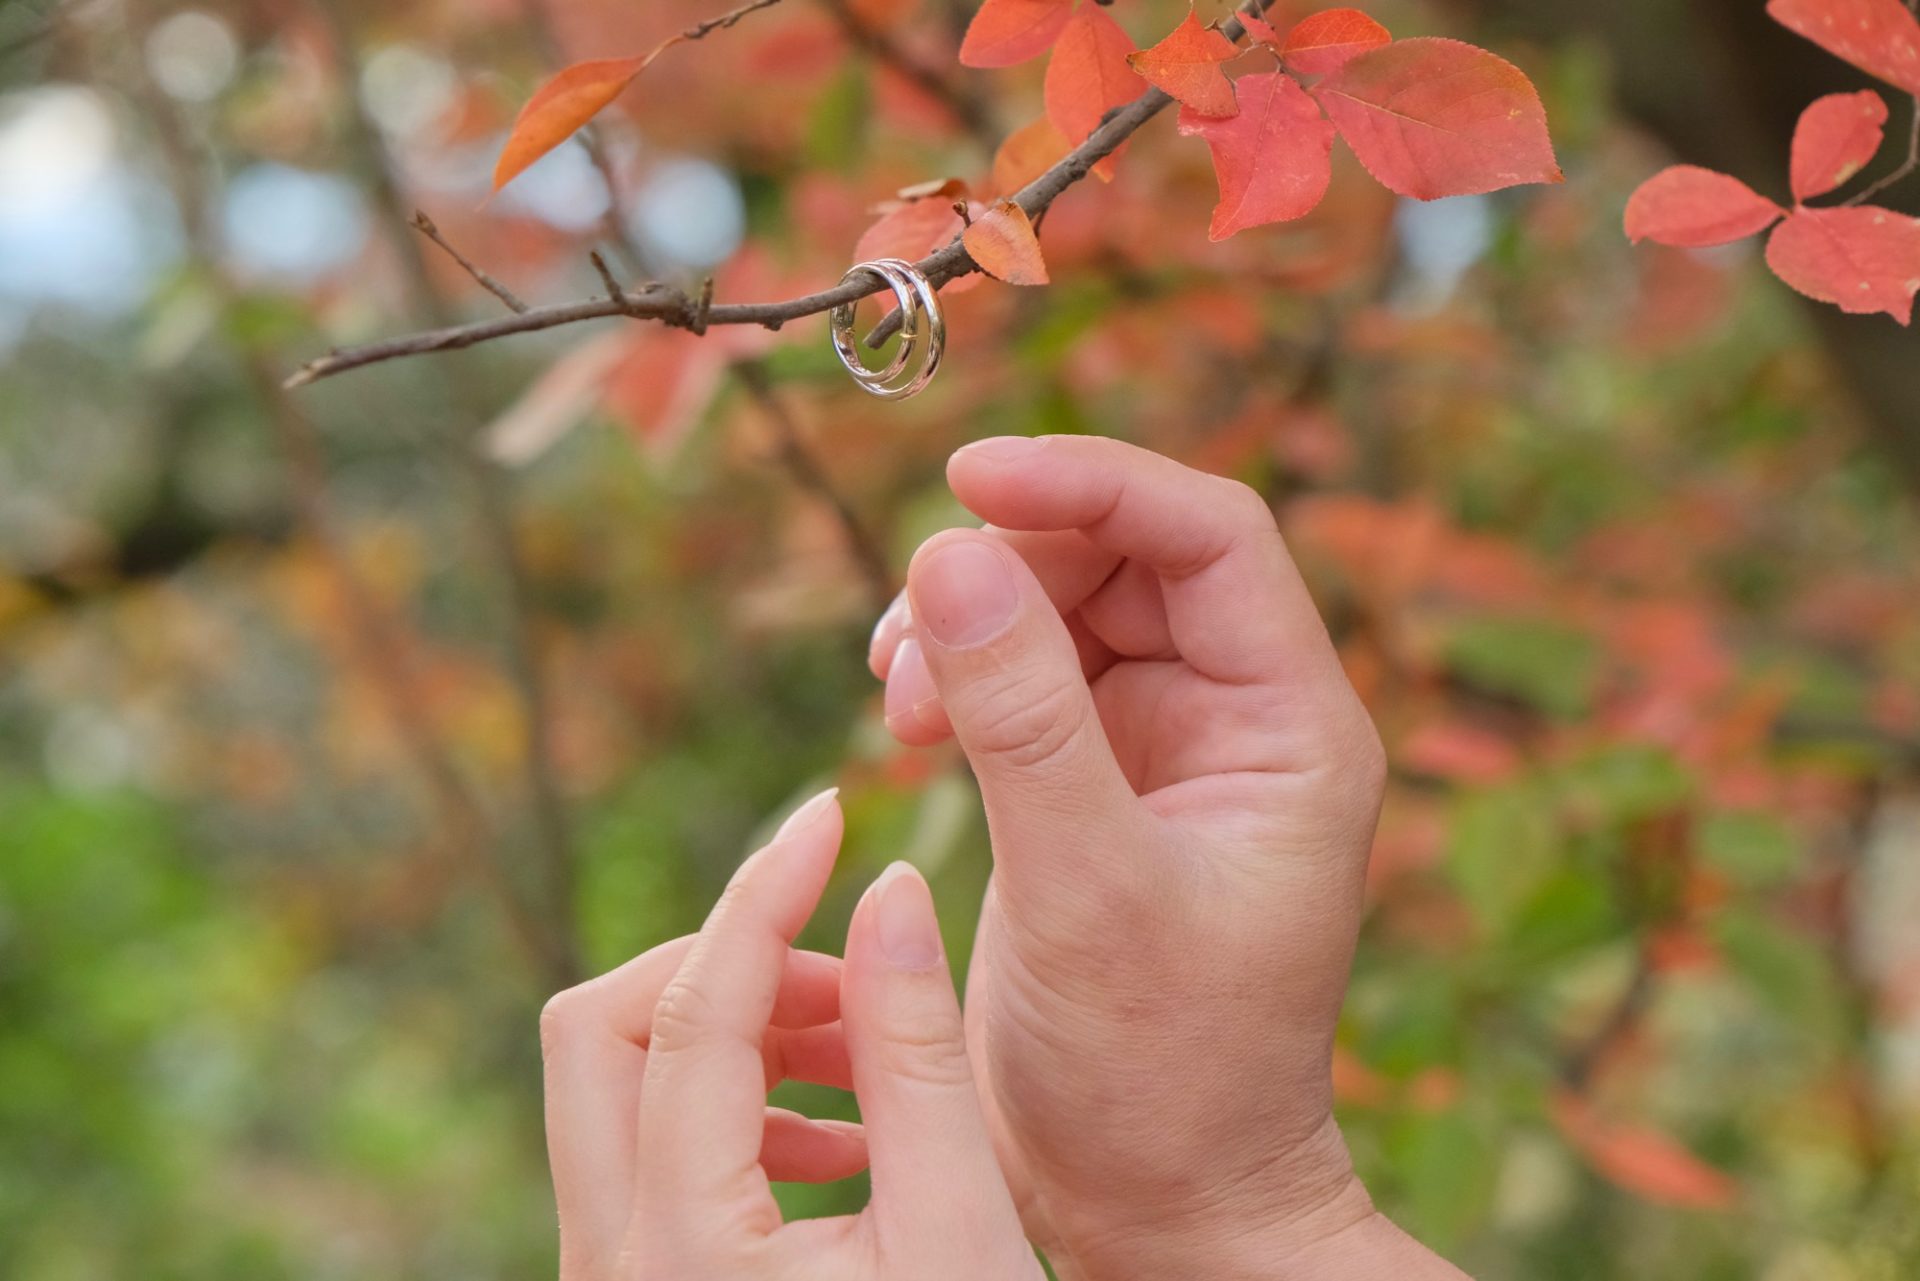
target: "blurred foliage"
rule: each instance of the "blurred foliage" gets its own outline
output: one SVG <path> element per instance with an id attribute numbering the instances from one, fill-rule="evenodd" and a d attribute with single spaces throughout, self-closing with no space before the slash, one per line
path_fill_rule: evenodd
<path id="1" fill-rule="evenodd" d="M 1251 482 L 1270 495 L 1397 764 L 1372 868 L 1372 902 L 1335 1069 L 1344 1127 L 1380 1204 L 1479 1277 L 1890 1279 L 1920 1272 L 1920 598 L 1913 498 L 1862 440 L 1837 379 L 1792 309 L 1740 254 L 1634 253 L 1617 233 L 1623 198 L 1656 157 L 1612 115 L 1603 66 L 1582 46 L 1505 48 L 1543 84 L 1569 185 L 1416 212 L 1346 172 L 1313 219 L 1209 246 L 1206 156 L 1149 129 L 1110 184 L 1076 187 L 1047 217 L 1048 291 L 982 287 L 952 297 L 950 366 L 923 399 L 880 408 L 850 390 L 814 324 L 706 340 L 641 324 L 555 332 L 468 354 L 381 366 L 283 398 L 251 373 L 419 322 L 431 304 L 407 286 L 406 229 L 384 220 L 347 92 L 398 48 L 448 84 L 412 125 L 381 119 L 400 191 L 529 299 L 592 291 L 585 241 L 509 202 L 480 213 L 448 168 L 480 157 L 541 71 L 545 35 L 579 55 L 631 51 L 699 10 L 570 0 L 552 10 L 211 5 L 240 53 L 216 95 L 170 104 L 190 174 L 162 172 L 163 103 L 138 90 L 156 11 L 91 6 L 58 16 L 33 75 L 90 91 L 113 122 L 116 164 L 189 203 L 260 160 L 350 176 L 371 211 L 350 259 L 294 282 L 210 246 L 173 262 L 123 314 L 40 306 L 19 327 L 0 377 L 0 1277 L 529 1277 L 552 1267 L 534 1019 L 551 983 L 511 930 L 478 848 L 450 829 L 339 589 L 343 561 L 393 628 L 421 725 L 482 806 L 511 891 L 597 971 L 697 924 L 734 862 L 788 805 L 830 780 L 843 785 L 851 829 L 841 872 L 805 942 L 834 950 L 858 892 L 894 856 L 929 870 L 955 957 L 963 962 L 989 853 L 962 760 L 892 746 L 863 657 L 877 601 L 838 516 L 791 468 L 796 447 L 817 464 L 896 575 L 921 537 L 963 518 L 940 479 L 949 450 L 987 432 L 1105 431 Z M 776 297 L 837 278 L 873 204 L 907 181 L 983 170 L 988 154 L 891 69 L 847 51 L 823 8 L 792 0 L 650 72 L 600 137 L 634 200 L 677 158 L 706 157 L 737 176 L 750 244 L 719 270 L 721 297 Z M 578 878 L 556 904 L 526 766 L 525 697 L 503 641 L 518 620 L 535 638 Z M 510 476 L 526 600 L 515 603 L 467 444 L 512 425 L 546 446 Z M 888 10 L 886 31 L 913 56 L 948 66 L 953 33 L 932 2 Z M 288 465 L 288 406 L 315 431 L 335 548 L 300 513 L 314 486 Z M 1037 68 L 980 77 L 1008 128 L 1037 112 Z M 494 302 L 436 257 L 439 304 L 487 315 Z M 766 362 L 787 425 L 726 373 L 744 357 Z M 854 1184 L 782 1190 L 794 1214 L 858 1205 Z M 1398 32 L 1460 30 L 1465 15 L 1382 4 Z M 1172 26 L 1177 4 L 1121 11 L 1138 40 Z M 638 249 L 690 286 L 706 268 L 651 247 L 641 218 Z M 806 1107 L 849 1116 L 844 1096 L 784 1086 Z"/>

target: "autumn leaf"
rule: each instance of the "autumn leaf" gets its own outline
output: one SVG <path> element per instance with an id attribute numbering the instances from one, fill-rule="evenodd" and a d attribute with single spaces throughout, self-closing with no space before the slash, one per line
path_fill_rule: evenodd
<path id="1" fill-rule="evenodd" d="M 1521 70 L 1488 51 L 1451 39 L 1423 37 L 1395 42 L 1356 56 L 1317 85 L 1313 91 L 1362 163 L 1386 188 L 1417 199 L 1481 193 L 1525 183 L 1563 181 L 1548 133 L 1545 112 L 1535 88 Z"/>
<path id="2" fill-rule="evenodd" d="M 960 233 L 964 225 L 951 200 L 936 198 L 904 202 L 888 210 L 859 238 L 854 251 L 854 261 L 863 262 L 881 258 L 895 257 L 914 262 L 946 246 Z"/>
<path id="3" fill-rule="evenodd" d="M 1601 1175 L 1625 1190 L 1656 1204 L 1697 1209 L 1726 1209 L 1738 1199 L 1738 1187 L 1726 1173 L 1706 1164 L 1674 1139 L 1650 1127 L 1609 1122 L 1598 1117 L 1584 1100 L 1565 1092 L 1552 1100 L 1552 1115 L 1561 1132 Z"/>
<path id="4" fill-rule="evenodd" d="M 1889 114 L 1885 101 L 1872 90 L 1824 96 L 1810 105 L 1801 116 L 1792 142 L 1791 183 L 1795 199 L 1802 202 L 1833 191 L 1857 174 L 1880 151 Z"/>
<path id="5" fill-rule="evenodd" d="M 1635 244 L 1648 239 L 1672 247 L 1697 248 L 1729 243 L 1768 228 L 1786 212 L 1779 206 L 1729 175 L 1694 166 L 1672 166 L 1642 184 L 1629 199 L 1625 221 L 1626 234 Z"/>
<path id="6" fill-rule="evenodd" d="M 1200 24 L 1191 9 L 1183 22 L 1152 48 L 1129 55 L 1127 63 L 1145 79 L 1188 108 L 1206 116 L 1232 116 L 1238 111 L 1233 85 L 1222 70 L 1222 64 L 1240 55 L 1241 51 L 1217 31 Z"/>
<path id="7" fill-rule="evenodd" d="M 1002 195 L 1015 194 L 1044 173 L 1071 150 L 1071 145 L 1049 118 L 1042 116 L 1012 133 L 1002 142 L 993 159 L 990 181 L 992 193 Z"/>
<path id="8" fill-rule="evenodd" d="M 1283 57 L 1290 69 L 1310 75 L 1322 75 L 1335 71 L 1359 54 L 1389 43 L 1392 38 L 1387 28 L 1363 12 L 1350 8 L 1335 8 L 1309 16 L 1292 29 L 1281 47 Z"/>
<path id="9" fill-rule="evenodd" d="M 1072 16 L 1074 0 L 986 0 L 970 22 L 959 53 L 959 62 L 973 68 L 994 68 L 1011 66 L 1037 56 L 1053 45 Z"/>
<path id="10" fill-rule="evenodd" d="M 1916 292 L 1920 294 L 1920 219 L 1875 206 L 1847 206 L 1821 209 L 1797 208 L 1773 233 L 1766 250 L 1767 263 L 1783 281 L 1809 297 L 1838 305 L 1843 311 L 1855 314 L 1887 313 L 1905 325 L 1910 324 Z"/>
<path id="11" fill-rule="evenodd" d="M 1330 152 L 1335 131 L 1311 97 L 1290 76 L 1274 72 L 1244 76 L 1238 82 L 1240 114 L 1224 119 L 1209 117 L 1183 107 L 1177 124 L 1181 134 L 1205 138 L 1211 152 L 1220 194 L 1208 232 L 1216 242 L 1248 227 L 1298 218 L 1311 211 L 1324 196 L 1331 178 Z"/>
<path id="12" fill-rule="evenodd" d="M 615 99 L 658 54 L 658 49 L 643 56 L 582 62 L 565 68 L 542 86 L 524 106 L 514 122 L 498 160 L 493 177 L 493 188 L 496 192 L 550 150 L 559 145 Z"/>
<path id="13" fill-rule="evenodd" d="M 1250 45 L 1265 44 L 1278 48 L 1282 42 L 1282 37 L 1264 18 L 1246 13 L 1237 13 L 1236 16 L 1248 36 Z"/>
<path id="14" fill-rule="evenodd" d="M 963 243 L 977 265 L 993 278 L 1012 285 L 1043 285 L 1050 282 L 1033 226 L 1024 209 L 1013 201 L 1003 199 L 972 221 L 963 234 Z"/>
<path id="15" fill-rule="evenodd" d="M 1909 93 L 1920 94 L 1920 19 L 1900 0 L 1769 0 L 1767 12 L 1778 22 L 1845 61 Z"/>
<path id="16" fill-rule="evenodd" d="M 1043 81 L 1046 113 L 1068 140 L 1077 145 L 1093 132 L 1108 111 L 1133 100 L 1148 87 L 1127 61 L 1136 48 L 1121 27 L 1097 4 L 1081 4 L 1056 44 Z"/>

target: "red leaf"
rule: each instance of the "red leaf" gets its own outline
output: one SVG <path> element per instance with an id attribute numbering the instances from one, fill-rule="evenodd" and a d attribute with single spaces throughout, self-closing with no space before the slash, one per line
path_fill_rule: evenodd
<path id="1" fill-rule="evenodd" d="M 1625 232 L 1635 244 L 1646 239 L 1674 247 L 1697 248 L 1727 243 L 1766 229 L 1786 212 L 1732 176 L 1693 166 L 1673 166 L 1655 175 L 1634 192 L 1626 208 Z"/>
<path id="2" fill-rule="evenodd" d="M 903 203 L 885 213 L 859 238 L 854 251 L 854 261 L 861 262 L 895 256 L 913 263 L 949 244 L 962 230 L 964 225 L 949 199 L 932 198 Z"/>
<path id="3" fill-rule="evenodd" d="M 1335 131 L 1311 97 L 1290 76 L 1274 72 L 1244 76 L 1238 82 L 1241 113 L 1228 119 L 1209 118 L 1184 107 L 1179 116 L 1179 132 L 1204 137 L 1210 149 L 1221 195 L 1210 225 L 1210 239 L 1218 241 L 1248 227 L 1298 218 L 1311 211 L 1324 196 L 1331 178 L 1330 152 Z"/>
<path id="4" fill-rule="evenodd" d="M 1002 142 L 993 159 L 990 182 L 992 194 L 1013 195 L 1037 178 L 1071 150 L 1071 145 L 1051 120 L 1042 116 L 1011 134 Z"/>
<path id="5" fill-rule="evenodd" d="M 1792 143 L 1791 183 L 1795 199 L 1802 202 L 1833 191 L 1857 174 L 1880 150 L 1889 113 L 1884 100 L 1872 90 L 1824 96 L 1810 105 L 1801 116 Z"/>
<path id="6" fill-rule="evenodd" d="M 1185 20 L 1153 48 L 1128 55 L 1128 64 L 1143 77 L 1187 107 L 1207 116 L 1233 116 L 1238 109 L 1233 86 L 1222 70 L 1222 64 L 1238 56 L 1241 51 L 1217 31 L 1201 25 L 1191 9 Z"/>
<path id="7" fill-rule="evenodd" d="M 1002 282 L 1014 285 L 1043 285 L 1050 282 L 1034 229 L 1024 209 L 1010 200 L 1002 200 L 973 221 L 963 233 L 963 241 L 969 253 L 984 272 Z"/>
<path id="8" fill-rule="evenodd" d="M 1349 8 L 1337 8 L 1314 14 L 1301 21 L 1288 35 L 1281 51 L 1290 69 L 1312 75 L 1332 73 L 1359 54 L 1389 43 L 1392 38 L 1387 28 L 1363 12 Z"/>
<path id="9" fill-rule="evenodd" d="M 1768 13 L 1778 22 L 1853 65 L 1908 92 L 1920 95 L 1920 19 L 1900 0 L 1769 0 Z"/>
<path id="10" fill-rule="evenodd" d="M 1769 265 L 1788 285 L 1815 299 L 1835 304 L 1850 314 L 1887 313 L 1904 324 L 1910 324 L 1915 294 L 1920 291 L 1920 220 L 1872 205 L 1815 209 L 1803 208 L 1793 211 L 1770 238 L 1766 254 Z"/>
<path id="11" fill-rule="evenodd" d="M 1544 109 L 1530 80 L 1516 67 L 1484 49 L 1449 39 L 1424 37 L 1402 40 L 1358 55 L 1318 84 L 1314 91 L 1337 127 L 1368 170 L 1394 193 L 1422 199 L 1487 192 L 1524 183 L 1563 181 L 1548 133 Z"/>
<path id="12" fill-rule="evenodd" d="M 1107 111 L 1129 102 L 1148 88 L 1127 61 L 1135 49 L 1129 37 L 1099 4 L 1081 4 L 1057 42 L 1045 75 L 1044 98 L 1047 115 L 1070 141 L 1077 145 L 1091 134 Z"/>
<path id="13" fill-rule="evenodd" d="M 589 61 L 567 67 L 545 83 L 523 107 L 510 131 L 494 171 L 493 189 L 497 191 L 551 149 L 560 144 L 618 96 L 658 53 L 659 49 L 637 57 Z"/>
<path id="14" fill-rule="evenodd" d="M 1072 16 L 1074 0 L 985 0 L 970 23 L 958 55 L 961 64 L 977 68 L 994 68 L 1014 65 L 1039 55 L 1053 45 Z"/>
<path id="15" fill-rule="evenodd" d="M 1249 38 L 1249 45 L 1266 44 L 1278 48 L 1282 42 L 1281 36 L 1264 18 L 1237 12 L 1236 16 Z"/>
<path id="16" fill-rule="evenodd" d="M 1500 736 L 1464 720 L 1443 719 L 1421 725 L 1409 734 L 1400 745 L 1399 760 L 1406 768 L 1435 777 L 1481 784 L 1496 783 L 1510 777 L 1520 769 L 1522 760 L 1516 746 Z"/>
<path id="17" fill-rule="evenodd" d="M 1656 1204 L 1699 1209 L 1726 1209 L 1738 1199 L 1738 1187 L 1726 1173 L 1708 1165 L 1672 1138 L 1650 1127 L 1607 1122 L 1597 1117 L 1585 1101 L 1565 1093 L 1552 1100 L 1552 1115 L 1564 1135 L 1604 1177 L 1624 1189 Z"/>

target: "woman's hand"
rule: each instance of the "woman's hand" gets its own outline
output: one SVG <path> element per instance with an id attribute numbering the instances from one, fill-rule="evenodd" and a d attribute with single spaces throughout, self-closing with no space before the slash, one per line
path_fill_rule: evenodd
<path id="1" fill-rule="evenodd" d="M 804 805 L 766 847 L 741 865 L 698 936 L 662 945 L 611 973 L 555 997 L 542 1017 L 549 1147 L 560 1217 L 563 1281 L 1038 1281 L 1042 1272 L 1026 1241 L 984 1127 L 963 1040 L 960 1016 L 926 884 L 908 865 L 894 864 L 867 892 L 851 920 L 844 963 L 789 948 L 829 880 L 842 833 L 842 814 L 830 792 Z M 869 1206 L 857 1216 L 783 1224 L 769 1180 L 842 1178 L 871 1162 L 873 1191 Z M 855 1088 L 866 1128 L 814 1121 L 766 1106 L 766 1090 L 783 1076 Z"/>

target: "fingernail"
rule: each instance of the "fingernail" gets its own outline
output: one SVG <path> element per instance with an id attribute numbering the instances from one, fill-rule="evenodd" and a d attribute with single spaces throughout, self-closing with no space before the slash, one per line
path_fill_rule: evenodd
<path id="1" fill-rule="evenodd" d="M 965 456 L 969 459 L 995 464 L 1008 464 L 1025 460 L 1043 443 L 1040 439 L 1018 436 L 1004 436 L 988 438 L 973 442 L 956 451 L 955 457 Z"/>
<path id="2" fill-rule="evenodd" d="M 880 668 L 880 660 L 887 655 L 884 648 L 897 641 L 899 633 L 911 624 L 910 609 L 904 591 L 888 607 L 876 622 L 870 640 L 868 659 L 869 667 L 877 675 L 884 676 L 885 669 Z"/>
<path id="3" fill-rule="evenodd" d="M 884 702 L 884 717 L 891 727 L 903 721 L 919 721 L 918 709 L 925 703 L 938 700 L 938 693 L 917 641 L 914 637 L 905 637 L 898 644 L 890 667 Z"/>
<path id="4" fill-rule="evenodd" d="M 962 649 L 976 647 L 1003 633 L 1011 623 L 1018 601 L 1018 588 L 1004 556 L 982 541 L 963 538 L 939 546 L 913 571 L 914 595 L 918 607 L 916 613 L 921 629 L 947 648 Z"/>
<path id="5" fill-rule="evenodd" d="M 941 942 L 930 891 L 926 883 L 908 863 L 894 862 L 882 875 L 875 887 L 875 924 L 881 951 L 890 964 L 903 969 L 925 969 L 937 963 L 941 956 Z"/>
<path id="6" fill-rule="evenodd" d="M 827 789 L 808 800 L 788 817 L 776 831 L 773 841 L 777 842 L 797 834 L 820 819 L 834 802 L 840 789 L 836 786 Z"/>

